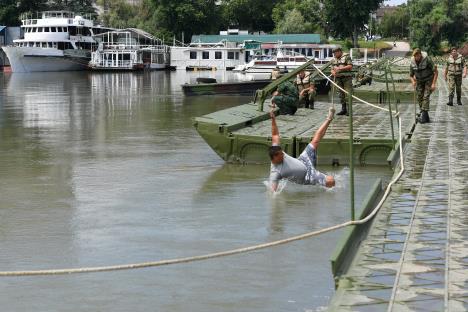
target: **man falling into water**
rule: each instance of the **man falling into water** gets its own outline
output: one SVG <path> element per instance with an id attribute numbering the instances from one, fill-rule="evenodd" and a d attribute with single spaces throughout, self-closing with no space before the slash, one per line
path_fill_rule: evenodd
<path id="1" fill-rule="evenodd" d="M 311 185 L 317 184 L 331 188 L 336 185 L 333 176 L 328 176 L 316 170 L 316 152 L 320 141 L 325 134 L 330 124 L 334 117 L 335 112 L 335 108 L 330 108 L 327 118 L 317 131 L 309 144 L 297 159 L 290 156 L 283 151 L 280 146 L 280 136 L 276 121 L 275 111 L 271 110 L 270 114 L 272 122 L 272 146 L 270 147 L 269 154 L 271 160 L 270 181 L 270 186 L 273 191 L 277 191 L 280 179 L 287 179 L 298 184 Z"/>

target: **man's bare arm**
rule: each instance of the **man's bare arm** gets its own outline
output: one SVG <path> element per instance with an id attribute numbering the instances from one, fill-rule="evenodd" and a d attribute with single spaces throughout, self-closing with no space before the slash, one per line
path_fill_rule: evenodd
<path id="1" fill-rule="evenodd" d="M 276 118 L 275 113 L 273 110 L 270 112 L 270 116 L 272 121 L 272 144 L 275 145 L 279 145 L 280 143 L 280 139 L 279 130 L 276 123 Z"/>

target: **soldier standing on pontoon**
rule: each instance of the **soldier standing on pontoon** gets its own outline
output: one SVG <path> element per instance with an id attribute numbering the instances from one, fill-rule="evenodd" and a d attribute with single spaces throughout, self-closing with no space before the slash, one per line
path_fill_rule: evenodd
<path id="1" fill-rule="evenodd" d="M 410 72 L 410 76 L 413 87 L 416 89 L 418 103 L 421 110 L 419 120 L 418 120 L 421 124 L 430 122 L 429 114 L 428 113 L 431 93 L 436 89 L 436 85 L 438 74 L 437 66 L 435 64 L 429 56 L 418 48 L 413 50 L 413 55 L 411 59 Z"/>
<path id="2" fill-rule="evenodd" d="M 343 53 L 342 49 L 339 47 L 333 50 L 334 57 L 332 61 L 332 68 L 331 73 L 335 80 L 336 84 L 345 90 L 349 93 L 351 93 L 353 88 L 352 83 L 353 74 L 352 72 L 353 66 L 351 58 L 348 54 Z M 340 90 L 340 99 L 342 107 L 341 111 L 337 115 L 348 115 L 347 105 L 348 99 L 346 93 Z"/>
<path id="3" fill-rule="evenodd" d="M 446 105 L 453 106 L 453 101 L 455 89 L 457 94 L 457 104 L 462 106 L 461 97 L 461 93 L 462 79 L 467 77 L 467 68 L 464 57 L 458 52 L 456 47 L 451 47 L 451 53 L 447 61 L 446 67 L 444 73 L 444 77 L 447 82 L 448 80 L 449 96 L 449 101 Z"/>

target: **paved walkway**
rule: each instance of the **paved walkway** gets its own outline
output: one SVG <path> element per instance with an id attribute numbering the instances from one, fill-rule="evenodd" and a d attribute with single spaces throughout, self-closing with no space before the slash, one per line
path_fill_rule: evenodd
<path id="1" fill-rule="evenodd" d="M 348 273 L 340 279 L 340 285 L 330 307 L 330 311 L 468 311 L 468 113 L 468 81 L 464 79 L 464 105 L 449 107 L 445 105 L 447 98 L 446 83 L 439 79 L 439 95 L 432 98 L 431 124 L 418 125 L 405 153 L 405 165 L 407 169 L 376 217 L 367 238 L 361 245 Z"/>
<path id="2" fill-rule="evenodd" d="M 408 42 L 405 42 L 399 41 L 397 42 L 396 43 L 396 47 L 394 47 L 390 50 L 385 52 L 387 56 L 396 57 L 404 57 L 410 50 L 410 46 Z M 393 46 L 393 42 L 385 42 L 387 43 L 392 46 Z"/>

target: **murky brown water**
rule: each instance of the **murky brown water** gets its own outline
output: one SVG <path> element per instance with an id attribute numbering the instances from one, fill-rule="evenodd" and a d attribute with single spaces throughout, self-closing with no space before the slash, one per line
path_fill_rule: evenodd
<path id="1" fill-rule="evenodd" d="M 209 148 L 192 127 L 193 117 L 249 101 L 251 97 L 184 97 L 180 89 L 180 83 L 192 81 L 198 75 L 214 75 L 214 73 L 157 72 L 147 73 L 72 73 L 0 74 L 0 270 L 44 269 L 123 264 L 189 256 L 226 250 L 279 239 L 325 227 L 348 220 L 347 169 L 322 168 L 337 175 L 339 187 L 332 191 L 311 187 L 289 185 L 277 198 L 270 198 L 262 182 L 268 177 L 268 166 L 227 165 Z M 312 311 L 326 305 L 334 290 L 329 259 L 341 232 L 333 232 L 321 237 L 252 253 L 188 264 L 138 270 L 68 276 L 0 278 L 0 303 L 4 311 Z M 360 168 L 356 172 L 357 207 L 377 177 L 390 177 L 390 170 L 381 168 Z M 235 76 L 216 73 L 223 80 L 235 80 Z"/>

